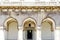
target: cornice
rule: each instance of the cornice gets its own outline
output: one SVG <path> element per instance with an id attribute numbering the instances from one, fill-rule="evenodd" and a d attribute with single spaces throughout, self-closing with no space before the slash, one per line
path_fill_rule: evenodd
<path id="1" fill-rule="evenodd" d="M 60 6 L 0 6 L 0 9 L 60 9 Z"/>
<path id="2" fill-rule="evenodd" d="M 0 6 L 0 10 L 8 9 L 7 10 L 7 11 L 11 9 L 13 10 L 17 10 L 16 9 L 21 11 L 21 10 L 25 11 L 23 10 L 28 11 L 28 10 L 37 11 L 42 11 L 40 10 L 49 11 L 60 11 L 60 6 Z"/>

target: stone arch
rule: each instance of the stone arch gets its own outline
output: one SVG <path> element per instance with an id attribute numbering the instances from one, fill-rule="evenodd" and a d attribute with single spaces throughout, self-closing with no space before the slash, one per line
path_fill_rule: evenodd
<path id="1" fill-rule="evenodd" d="M 45 40 L 54 40 L 54 34 L 55 26 L 55 22 L 52 18 L 48 17 L 44 19 L 43 18 L 41 25 L 42 25 L 41 30 L 41 36 L 42 38 L 40 39 Z"/>
<path id="2" fill-rule="evenodd" d="M 55 20 L 50 17 L 46 17 L 48 18 L 44 18 L 41 23 L 42 24 L 44 22 L 48 22 L 51 26 L 51 31 L 54 31 L 56 27 L 55 26 Z"/>
<path id="3" fill-rule="evenodd" d="M 28 18 L 24 20 L 23 25 L 23 30 L 26 30 L 24 29 L 29 28 L 30 25 L 30 28 L 34 29 L 33 28 L 35 29 L 36 27 L 36 21 L 35 20 L 31 18 Z"/>
<path id="4" fill-rule="evenodd" d="M 15 18 L 11 17 L 8 17 L 4 22 L 4 27 L 8 32 L 8 25 L 13 22 L 16 22 L 17 24 L 17 30 L 18 28 L 18 22 Z"/>
<path id="5" fill-rule="evenodd" d="M 18 23 L 16 19 L 12 17 L 10 17 L 6 19 L 4 23 L 4 27 L 6 31 L 5 32 L 5 39 L 7 40 L 11 39 L 12 40 L 17 40 L 18 38 Z"/>
<path id="6" fill-rule="evenodd" d="M 30 40 L 28 39 L 32 40 L 36 40 L 36 21 L 32 18 L 28 18 L 24 20 L 23 25 L 23 37 L 24 35 L 23 40 Z M 30 34 L 30 38 L 29 36 Z"/>

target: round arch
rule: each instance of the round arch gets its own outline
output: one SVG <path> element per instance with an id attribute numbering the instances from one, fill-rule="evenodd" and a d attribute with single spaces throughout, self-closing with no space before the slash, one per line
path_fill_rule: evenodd
<path id="1" fill-rule="evenodd" d="M 42 25 L 41 30 L 41 36 L 42 38 L 40 39 L 45 40 L 54 40 L 54 35 L 55 25 L 55 21 L 51 18 L 50 17 L 48 18 L 43 19 L 41 25 Z"/>
<path id="2" fill-rule="evenodd" d="M 47 22 L 51 25 L 51 29 L 53 30 L 50 31 L 54 31 L 55 29 L 55 20 L 54 20 L 50 17 L 43 19 L 41 23 L 42 25 L 43 22 Z"/>
<path id="3" fill-rule="evenodd" d="M 8 17 L 4 22 L 4 27 L 8 32 L 8 25 L 13 22 L 17 23 L 17 30 L 18 28 L 18 22 L 15 18 L 11 17 Z"/>
<path id="4" fill-rule="evenodd" d="M 29 28 L 36 28 L 36 21 L 35 20 L 31 18 L 28 18 L 24 20 L 23 24 L 23 28 L 25 31 L 25 29 L 30 27 L 28 26 L 32 26 Z"/>
<path id="5" fill-rule="evenodd" d="M 30 40 L 35 40 L 36 38 L 36 21 L 32 18 L 28 18 L 24 20 L 23 25 L 23 37 L 24 35 L 23 39 L 25 40 L 26 39 L 27 40 L 32 39 Z M 29 36 L 30 34 L 30 38 Z"/>

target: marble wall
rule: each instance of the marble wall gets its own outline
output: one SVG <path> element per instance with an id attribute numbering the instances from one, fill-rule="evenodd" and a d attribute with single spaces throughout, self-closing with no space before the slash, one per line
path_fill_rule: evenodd
<path id="1" fill-rule="evenodd" d="M 5 14 L 7 15 L 3 14 L 1 15 L 0 13 L 0 36 L 1 34 L 0 39 L 3 40 L 7 39 L 7 31 L 5 29 L 5 24 L 4 24 L 6 20 L 10 17 L 11 17 L 15 18 L 18 22 L 18 29 L 19 27 L 18 36 L 18 40 L 23 40 L 23 26 L 24 28 L 23 24 L 24 26 L 24 21 L 29 18 L 33 19 L 34 21 L 35 19 L 36 25 L 36 40 L 41 40 L 41 29 L 42 25 L 41 27 L 42 20 L 46 18 L 50 18 L 55 22 L 54 31 L 54 40 L 59 40 L 60 38 L 59 39 L 60 35 L 59 37 L 60 33 L 60 31 L 59 33 L 60 29 L 59 30 L 60 27 L 60 13 L 58 12 L 44 12 L 46 11 L 35 12 L 31 11 L 33 12 L 16 12 L 18 13 L 14 12 L 10 12 L 12 13 L 9 15 Z M 57 28 L 58 26 L 59 28 Z M 4 28 L 1 28 L 2 27 Z"/>

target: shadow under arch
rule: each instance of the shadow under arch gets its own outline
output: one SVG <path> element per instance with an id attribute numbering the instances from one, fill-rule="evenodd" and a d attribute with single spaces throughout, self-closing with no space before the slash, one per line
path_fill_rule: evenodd
<path id="1" fill-rule="evenodd" d="M 36 40 L 36 21 L 35 20 L 31 18 L 28 18 L 24 20 L 23 25 L 23 37 L 24 35 L 23 40 L 30 40 L 28 39 L 32 40 Z M 30 34 L 30 38 L 29 36 Z"/>
<path id="2" fill-rule="evenodd" d="M 40 39 L 45 40 L 54 40 L 54 34 L 55 26 L 55 22 L 52 18 L 48 17 L 46 18 L 44 18 L 41 23 L 42 27 L 41 28 L 41 36 L 42 38 Z"/>
<path id="3" fill-rule="evenodd" d="M 18 38 L 18 23 L 16 19 L 12 17 L 10 17 L 6 19 L 4 23 L 4 27 L 6 31 L 5 33 L 5 37 L 7 38 L 4 39 L 9 40 L 11 39 L 12 40 L 17 40 Z"/>

